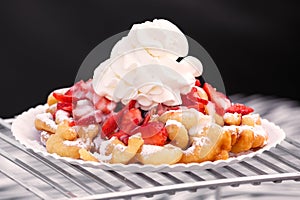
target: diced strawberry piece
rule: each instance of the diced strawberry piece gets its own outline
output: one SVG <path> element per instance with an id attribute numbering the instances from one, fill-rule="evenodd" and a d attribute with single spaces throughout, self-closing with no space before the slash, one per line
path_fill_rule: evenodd
<path id="1" fill-rule="evenodd" d="M 93 99 L 93 94 L 95 93 L 94 91 L 91 83 L 92 83 L 91 79 L 85 82 L 83 80 L 79 81 L 72 86 L 70 90 L 72 91 L 70 91 L 72 94 L 73 98 L 80 99 L 89 99 L 91 102 Z"/>
<path id="2" fill-rule="evenodd" d="M 153 145 L 161 146 L 165 145 L 168 137 L 168 136 L 165 126 L 161 131 L 151 137 L 146 138 L 142 138 L 144 139 L 144 144 L 148 144 Z"/>
<path id="3" fill-rule="evenodd" d="M 206 104 L 199 103 L 195 103 L 195 104 L 187 106 L 189 108 L 193 108 L 200 112 L 204 113 L 205 111 L 205 106 Z"/>
<path id="4" fill-rule="evenodd" d="M 181 95 L 182 103 L 182 105 L 187 107 L 189 108 L 193 108 L 199 111 L 204 113 L 205 109 L 205 105 L 209 104 L 207 103 L 209 102 L 205 99 L 203 99 L 199 96 L 198 91 L 196 87 L 193 87 L 190 92 L 185 95 Z"/>
<path id="5" fill-rule="evenodd" d="M 106 116 L 104 116 L 102 112 L 99 110 L 95 110 L 94 113 L 95 119 L 97 123 L 100 123 L 108 117 Z"/>
<path id="6" fill-rule="evenodd" d="M 131 133 L 132 135 L 137 133 L 141 133 L 143 137 L 144 138 L 151 137 L 156 134 L 160 132 L 159 131 L 163 129 L 164 127 L 164 123 L 157 121 L 153 121 L 151 122 L 150 122 L 143 126 L 140 126 L 134 129 Z"/>
<path id="7" fill-rule="evenodd" d="M 143 120 L 141 112 L 138 108 L 132 108 L 128 110 L 125 110 L 123 114 L 123 115 L 119 121 L 118 122 L 119 128 L 126 133 L 130 133 L 131 129 L 132 130 L 140 124 Z"/>
<path id="8" fill-rule="evenodd" d="M 92 102 L 87 99 L 81 99 L 83 100 L 79 100 L 74 104 L 73 113 L 72 113 L 75 120 L 76 121 L 83 117 L 84 116 L 86 116 L 90 114 L 91 113 L 93 113 L 94 115 L 95 110 L 93 105 Z"/>
<path id="9" fill-rule="evenodd" d="M 110 137 L 110 136 L 118 127 L 118 125 L 116 119 L 116 115 L 113 115 L 111 116 L 105 120 L 102 126 L 102 138 L 109 137 Z"/>
<path id="10" fill-rule="evenodd" d="M 199 103 L 206 105 L 207 105 L 208 101 L 206 99 L 202 99 L 198 94 L 197 90 L 195 87 L 196 91 L 193 88 L 189 93 L 185 95 L 181 95 L 182 101 L 182 105 L 186 106 L 193 105 Z"/>
<path id="11" fill-rule="evenodd" d="M 136 101 L 132 101 L 116 114 L 111 116 L 105 120 L 102 126 L 102 137 L 108 137 L 112 134 L 119 128 L 119 130 L 123 132 L 128 134 L 133 129 L 139 125 L 143 120 L 140 109 L 134 108 Z"/>
<path id="12" fill-rule="evenodd" d="M 163 123 L 155 121 L 156 122 L 150 122 L 145 125 L 137 127 L 137 128 L 133 130 L 131 134 L 141 133 L 142 137 L 144 141 L 144 144 L 149 144 L 161 146 L 165 144 L 166 144 L 167 138 L 168 138 L 168 134 L 165 128 Z"/>
<path id="13" fill-rule="evenodd" d="M 84 94 L 85 93 L 82 88 L 82 85 L 85 83 L 83 82 L 85 81 L 81 80 L 77 82 L 70 88 L 72 94 L 79 99 L 82 99 L 83 95 L 80 94 Z M 79 94 L 81 95 L 78 95 Z"/>
<path id="14" fill-rule="evenodd" d="M 124 113 L 133 108 L 135 108 L 136 102 L 138 101 L 134 100 L 131 100 L 128 104 L 122 107 L 121 110 L 120 109 L 117 113 L 117 118 L 120 119 L 124 114 Z M 115 107 L 117 106 L 116 104 Z"/>
<path id="15" fill-rule="evenodd" d="M 156 108 L 156 112 L 158 115 L 162 115 L 163 113 L 168 111 L 171 110 L 178 110 L 179 108 L 179 106 L 167 106 L 163 104 L 159 103 Z"/>
<path id="16" fill-rule="evenodd" d="M 57 110 L 62 110 L 66 111 L 70 113 L 72 113 L 73 107 L 72 103 L 68 102 L 58 102 L 57 105 Z"/>
<path id="17" fill-rule="evenodd" d="M 72 95 L 63 94 L 61 93 L 53 92 L 53 95 L 56 100 L 60 102 L 67 102 L 72 103 Z"/>
<path id="18" fill-rule="evenodd" d="M 156 108 L 156 112 L 158 115 L 162 115 L 163 113 L 167 111 L 166 105 L 165 107 L 163 104 L 159 103 Z"/>
<path id="19" fill-rule="evenodd" d="M 216 112 L 218 114 L 222 116 L 224 115 L 226 109 L 231 106 L 231 102 L 230 101 L 226 95 L 220 92 L 216 91 L 216 89 L 212 87 L 209 83 L 204 83 L 203 88 L 207 94 L 209 98 L 210 101 L 215 104 Z"/>
<path id="20" fill-rule="evenodd" d="M 67 124 L 71 127 L 76 125 L 74 120 L 71 120 L 71 121 Z"/>
<path id="21" fill-rule="evenodd" d="M 254 109 L 243 104 L 237 103 L 235 104 L 230 107 L 226 109 L 226 112 L 233 113 L 238 113 L 244 115 L 246 115 L 253 112 L 254 110 Z"/>
<path id="22" fill-rule="evenodd" d="M 195 83 L 195 87 L 196 86 L 200 87 L 201 85 L 201 84 L 200 80 L 196 79 Z"/>
<path id="23" fill-rule="evenodd" d="M 111 112 L 114 108 L 114 106 L 112 102 L 113 101 L 111 101 L 104 97 L 100 98 L 95 104 L 95 108 L 98 110 L 101 110 L 103 114 L 107 114 L 111 113 Z"/>
<path id="24" fill-rule="evenodd" d="M 122 131 L 119 131 L 110 135 L 109 139 L 113 137 L 115 137 L 119 139 L 121 141 L 126 145 L 128 145 L 128 143 L 129 135 Z"/>
<path id="25" fill-rule="evenodd" d="M 90 113 L 81 117 L 75 121 L 76 125 L 85 126 L 92 124 L 96 124 L 96 121 L 94 113 L 92 113 L 94 112 Z"/>
<path id="26" fill-rule="evenodd" d="M 150 113 L 148 112 L 145 116 L 144 120 L 143 121 L 142 125 L 144 125 L 148 124 L 149 121 L 151 117 Z"/>
<path id="27" fill-rule="evenodd" d="M 81 99 L 83 100 L 78 100 L 74 105 L 73 112 L 72 112 L 74 120 L 77 125 L 85 125 L 94 124 L 96 123 L 95 112 L 94 107 L 91 101 L 87 99 Z"/>
<path id="28" fill-rule="evenodd" d="M 128 106 L 127 104 L 128 109 L 135 108 L 137 101 L 135 100 L 131 100 L 128 104 Z"/>
<path id="29" fill-rule="evenodd" d="M 72 96 L 72 88 L 71 88 L 68 90 L 63 94 L 67 95 Z"/>

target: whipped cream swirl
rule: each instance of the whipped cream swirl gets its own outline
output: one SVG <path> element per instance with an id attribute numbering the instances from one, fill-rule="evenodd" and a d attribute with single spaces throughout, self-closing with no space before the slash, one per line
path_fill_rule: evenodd
<path id="1" fill-rule="evenodd" d="M 123 104 L 127 104 L 130 100 L 135 99 L 140 105 L 142 109 L 147 110 L 160 103 L 170 106 L 181 105 L 181 101 L 180 94 L 184 94 L 188 93 L 195 83 L 195 77 L 202 75 L 202 63 L 196 58 L 191 56 L 187 56 L 188 52 L 188 43 L 184 34 L 173 24 L 166 20 L 160 19 L 156 19 L 151 22 L 148 21 L 144 23 L 133 25 L 127 36 L 122 38 L 112 49 L 110 58 L 103 62 L 95 69 L 93 79 L 93 86 L 96 93 L 109 99 L 117 102 L 121 101 Z M 180 62 L 176 62 L 179 57 L 184 57 Z"/>

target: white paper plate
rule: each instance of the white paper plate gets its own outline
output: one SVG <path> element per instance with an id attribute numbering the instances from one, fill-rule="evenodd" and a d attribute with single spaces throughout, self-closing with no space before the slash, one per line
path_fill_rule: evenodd
<path id="1" fill-rule="evenodd" d="M 219 167 L 238 162 L 250 158 L 274 147 L 278 144 L 285 138 L 285 134 L 283 130 L 278 126 L 271 122 L 265 119 L 262 119 L 262 125 L 267 131 L 269 136 L 268 140 L 267 145 L 260 149 L 254 152 L 248 152 L 236 157 L 232 157 L 226 160 L 220 160 L 212 162 L 208 161 L 200 163 L 181 164 L 167 165 L 150 165 L 130 164 L 126 165 L 122 164 L 110 164 L 106 163 L 90 162 L 64 157 L 59 156 L 56 154 L 51 154 L 47 152 L 45 147 L 41 144 L 40 140 L 39 131 L 36 130 L 34 126 L 34 121 L 36 114 L 45 112 L 46 106 L 44 105 L 40 105 L 30 109 L 17 116 L 12 125 L 12 132 L 15 138 L 22 144 L 26 147 L 32 150 L 45 156 L 51 156 L 57 159 L 63 160 L 73 164 L 80 165 L 86 167 L 90 167 L 102 169 L 107 170 L 126 171 L 137 172 L 159 172 L 185 171 L 202 170 L 212 168 Z"/>

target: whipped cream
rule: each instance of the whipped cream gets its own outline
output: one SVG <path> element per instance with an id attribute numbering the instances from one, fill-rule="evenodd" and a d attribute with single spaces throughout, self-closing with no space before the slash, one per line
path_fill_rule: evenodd
<path id="1" fill-rule="evenodd" d="M 173 54 L 179 57 L 183 57 L 187 56 L 188 52 L 188 42 L 184 34 L 180 30 L 179 28 L 167 20 L 163 19 L 155 19 L 151 22 L 149 21 L 139 24 L 134 24 L 128 34 L 128 36 L 122 38 L 113 48 L 111 52 L 111 57 L 117 56 L 127 52 L 133 49 L 139 49 L 141 48 L 147 50 L 150 55 L 158 57 L 164 56 L 169 54 Z M 156 49 L 165 49 L 169 52 L 160 51 L 156 51 Z"/>
<path id="2" fill-rule="evenodd" d="M 112 49 L 110 58 L 103 62 L 95 69 L 93 79 L 93 86 L 96 93 L 116 102 L 121 102 L 126 105 L 130 100 L 135 99 L 140 105 L 143 110 L 148 110 L 160 103 L 170 106 L 180 105 L 182 103 L 180 95 L 188 93 L 194 85 L 196 76 L 202 75 L 202 63 L 196 58 L 191 56 L 187 56 L 188 50 L 188 43 L 186 38 L 182 32 L 173 24 L 166 20 L 160 19 L 156 19 L 151 22 L 148 21 L 144 23 L 133 25 L 127 36 L 122 38 Z M 184 57 L 180 62 L 176 62 L 179 57 Z"/>

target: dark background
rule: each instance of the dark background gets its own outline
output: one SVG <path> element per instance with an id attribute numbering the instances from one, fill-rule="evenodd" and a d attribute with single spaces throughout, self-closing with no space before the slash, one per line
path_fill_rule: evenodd
<path id="1" fill-rule="evenodd" d="M 196 0 L 174 1 L 99 1 L 15 1 L 0 1 L 0 53 L 1 67 L 0 89 L 1 93 L 0 116 L 4 118 L 12 117 L 34 106 L 45 102 L 48 94 L 54 89 L 72 85 L 79 67 L 90 51 L 102 41 L 115 34 L 130 29 L 131 25 L 156 18 L 165 18 L 177 25 L 185 34 L 193 38 L 205 48 L 217 65 L 225 83 L 227 94 L 243 93 L 248 95 L 255 94 L 271 95 L 300 101 L 299 78 L 296 70 L 299 65 L 297 61 L 299 45 L 299 5 L 291 1 L 202 1 Z"/>

